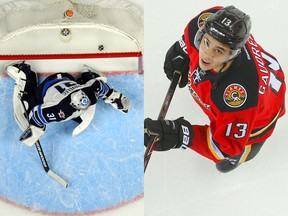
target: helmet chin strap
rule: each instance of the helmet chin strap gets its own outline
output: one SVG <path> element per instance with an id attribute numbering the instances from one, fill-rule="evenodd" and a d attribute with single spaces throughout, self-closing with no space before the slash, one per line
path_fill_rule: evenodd
<path id="1" fill-rule="evenodd" d="M 228 60 L 224 62 L 218 73 L 221 73 L 222 71 L 227 65 L 230 60 Z M 231 58 L 231 60 L 232 60 L 232 59 Z"/>
<path id="2" fill-rule="evenodd" d="M 214 81 L 212 86 L 212 90 L 216 90 L 216 89 L 218 86 L 218 82 L 219 76 L 224 68 L 225 68 L 227 64 L 230 60 L 226 60 L 228 61 L 225 61 L 219 71 L 216 75 L 216 77 Z"/>

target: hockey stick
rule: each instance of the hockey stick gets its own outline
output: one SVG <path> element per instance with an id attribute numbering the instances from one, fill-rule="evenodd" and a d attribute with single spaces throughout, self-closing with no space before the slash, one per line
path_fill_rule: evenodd
<path id="1" fill-rule="evenodd" d="M 159 114 L 157 120 L 161 120 L 165 118 L 173 96 L 176 89 L 177 85 L 180 80 L 181 76 L 181 72 L 177 71 L 175 71 L 169 87 L 167 92 L 163 103 Z M 144 156 L 144 174 L 145 172 L 150 159 L 156 143 L 157 141 L 157 137 L 153 136 L 154 137 L 151 137 L 147 145 Z"/>
<path id="2" fill-rule="evenodd" d="M 37 150 L 40 160 L 45 171 L 45 172 L 53 178 L 65 188 L 69 187 L 68 186 L 68 183 L 62 178 L 51 170 L 49 167 L 44 153 L 39 140 L 35 143 L 35 146 Z M 21 98 L 19 94 L 19 100 L 21 101 L 23 108 L 25 112 L 25 116 L 28 123 L 28 116 L 26 108 L 23 101 L 22 102 Z"/>
<path id="3" fill-rule="evenodd" d="M 35 144 L 37 151 L 43 167 L 46 173 L 56 180 L 58 182 L 64 187 L 66 188 L 68 187 L 68 183 L 62 178 L 51 170 L 49 167 L 47 162 L 42 148 L 39 139 Z"/>

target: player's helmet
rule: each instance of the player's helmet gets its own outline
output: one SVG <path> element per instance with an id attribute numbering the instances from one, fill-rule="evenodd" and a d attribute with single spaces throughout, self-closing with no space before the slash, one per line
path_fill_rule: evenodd
<path id="1" fill-rule="evenodd" d="M 74 108 L 80 110 L 85 110 L 90 106 L 91 102 L 87 95 L 81 90 L 79 90 L 71 94 L 71 101 L 70 105 Z"/>
<path id="2" fill-rule="evenodd" d="M 207 33 L 214 38 L 220 42 L 227 45 L 232 50 L 238 50 L 242 48 L 245 44 L 250 36 L 251 24 L 251 20 L 249 16 L 243 12 L 233 6 L 228 6 L 218 11 L 214 14 L 208 18 L 206 22 L 202 28 L 200 28 L 195 37 L 194 43 L 197 48 L 199 48 L 199 45 L 204 34 Z"/>

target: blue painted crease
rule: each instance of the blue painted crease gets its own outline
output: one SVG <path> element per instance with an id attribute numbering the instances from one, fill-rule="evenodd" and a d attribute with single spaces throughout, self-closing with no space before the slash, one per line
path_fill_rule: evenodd
<path id="1" fill-rule="evenodd" d="M 128 114 L 121 113 L 102 101 L 98 101 L 94 119 L 88 128 L 76 137 L 72 138 L 72 131 L 78 124 L 73 121 L 47 124 L 45 135 L 40 140 L 48 163 L 51 169 L 68 181 L 69 187 L 65 189 L 53 179 L 44 172 L 35 147 L 30 148 L 18 141 L 21 132 L 14 120 L 12 99 L 14 84 L 14 79 L 0 77 L 0 118 L 2 123 L 0 129 L 0 171 L 2 175 L 0 179 L 0 197 L 21 205 L 37 210 L 51 212 L 74 213 L 96 211 L 120 205 L 142 194 L 144 189 L 143 170 L 143 142 L 144 94 L 143 85 L 144 79 L 142 75 L 108 76 L 108 82 L 111 87 L 121 92 L 129 98 L 131 103 L 131 108 Z"/>

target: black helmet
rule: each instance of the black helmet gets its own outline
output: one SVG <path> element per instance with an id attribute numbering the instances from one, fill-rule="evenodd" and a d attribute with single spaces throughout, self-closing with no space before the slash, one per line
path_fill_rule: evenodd
<path id="1" fill-rule="evenodd" d="M 243 12 L 233 6 L 228 6 L 218 11 L 214 14 L 208 18 L 203 28 L 199 30 L 202 34 L 207 33 L 214 38 L 220 42 L 229 46 L 230 49 L 235 50 L 241 49 L 244 46 L 250 35 L 251 24 L 251 20 L 249 16 Z M 199 35 L 195 37 L 199 40 Z"/>

